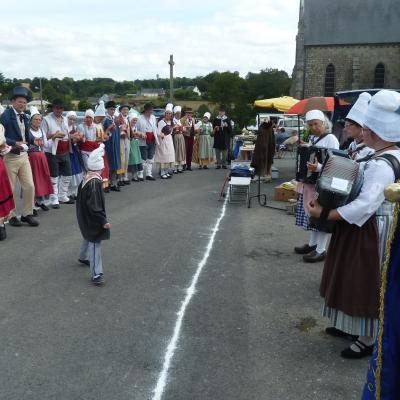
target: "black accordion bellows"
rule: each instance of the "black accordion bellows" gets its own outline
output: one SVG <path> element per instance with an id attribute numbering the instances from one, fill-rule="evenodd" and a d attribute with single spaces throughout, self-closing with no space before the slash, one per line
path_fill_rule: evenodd
<path id="1" fill-rule="evenodd" d="M 319 174 L 318 172 L 310 172 L 307 167 L 307 162 L 314 163 L 316 159 L 321 165 L 323 163 L 326 157 L 328 150 L 327 148 L 318 147 L 316 146 L 302 145 L 298 147 L 297 151 L 296 168 L 296 179 L 298 182 L 309 183 L 316 183 L 318 178 Z"/>

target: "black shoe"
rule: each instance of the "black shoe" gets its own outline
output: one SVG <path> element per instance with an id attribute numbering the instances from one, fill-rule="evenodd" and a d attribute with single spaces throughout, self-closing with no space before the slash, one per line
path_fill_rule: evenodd
<path id="1" fill-rule="evenodd" d="M 223 164 L 222 169 L 227 169 L 227 167 L 228 166 L 224 165 Z"/>
<path id="2" fill-rule="evenodd" d="M 139 182 L 140 179 L 138 178 L 132 178 L 132 181 L 135 182 Z"/>
<path id="3" fill-rule="evenodd" d="M 102 275 L 99 275 L 95 277 L 91 279 L 91 280 L 93 284 L 99 286 L 103 284 L 104 284 L 104 279 Z"/>
<path id="4" fill-rule="evenodd" d="M 186 170 L 188 171 L 192 171 L 192 168 L 191 167 L 187 167 Z"/>
<path id="5" fill-rule="evenodd" d="M 38 211 L 35 209 L 33 209 L 33 215 L 34 217 L 38 217 Z"/>
<path id="6" fill-rule="evenodd" d="M 294 249 L 295 253 L 300 254 L 309 254 L 311 251 L 316 250 L 317 246 L 309 246 L 307 243 L 306 245 L 299 247 L 295 247 Z"/>
<path id="7" fill-rule="evenodd" d="M 60 205 L 58 204 L 53 204 L 51 207 L 54 209 L 60 209 Z"/>
<path id="8" fill-rule="evenodd" d="M 204 167 L 203 165 L 203 169 L 208 169 L 208 166 L 206 164 Z"/>
<path id="9" fill-rule="evenodd" d="M 129 180 L 127 181 L 123 181 L 124 185 L 130 185 L 131 183 Z"/>
<path id="10" fill-rule="evenodd" d="M 221 169 L 221 167 L 222 166 L 218 165 L 217 164 L 216 169 Z"/>
<path id="11" fill-rule="evenodd" d="M 49 207 L 48 207 L 44 204 L 43 203 L 38 205 L 43 211 L 49 211 Z"/>
<path id="12" fill-rule="evenodd" d="M 325 332 L 329 335 L 335 337 L 339 337 L 355 341 L 359 338 L 358 337 L 357 335 L 352 335 L 342 331 L 334 327 L 329 327 L 325 329 Z"/>
<path id="13" fill-rule="evenodd" d="M 117 184 L 117 186 L 122 187 L 120 186 L 124 186 L 124 183 L 122 181 L 118 181 Z"/>
<path id="14" fill-rule="evenodd" d="M 374 345 L 367 346 L 359 340 L 357 340 L 353 343 L 361 350 L 358 352 L 353 350 L 350 346 L 342 351 L 340 355 L 344 358 L 351 359 L 359 359 L 365 357 L 370 356 L 373 352 Z"/>
<path id="15" fill-rule="evenodd" d="M 326 254 L 325 250 L 323 253 L 319 253 L 315 250 L 311 252 L 310 253 L 303 256 L 303 261 L 309 263 L 313 263 L 323 261 L 325 258 Z"/>
<path id="16" fill-rule="evenodd" d="M 109 186 L 103 189 L 104 193 L 110 193 L 110 187 Z"/>
<path id="17" fill-rule="evenodd" d="M 12 217 L 9 221 L 10 226 L 19 227 L 23 226 L 22 225 L 21 221 L 16 217 Z"/>
<path id="18" fill-rule="evenodd" d="M 153 181 L 157 180 L 152 176 L 146 176 L 146 180 Z"/>
<path id="19" fill-rule="evenodd" d="M 1 226 L 0 229 L 0 241 L 1 241 L 5 240 L 7 236 L 6 231 L 6 230 L 5 226 Z"/>
<path id="20" fill-rule="evenodd" d="M 75 204 L 75 201 L 71 198 L 68 199 L 70 200 L 63 202 L 64 201 L 60 201 L 60 204 Z"/>
<path id="21" fill-rule="evenodd" d="M 87 265 L 85 266 L 90 266 L 90 264 L 89 260 L 78 259 L 78 261 L 82 264 Z"/>
<path id="22" fill-rule="evenodd" d="M 110 189 L 112 191 L 120 192 L 121 190 L 119 186 L 111 186 Z"/>
<path id="23" fill-rule="evenodd" d="M 144 181 L 144 178 L 138 178 L 139 181 L 142 182 Z"/>
<path id="24" fill-rule="evenodd" d="M 185 171 L 181 170 L 177 170 L 178 175 L 179 173 L 183 173 Z"/>
<path id="25" fill-rule="evenodd" d="M 27 223 L 29 225 L 33 227 L 35 227 L 39 226 L 39 222 L 34 219 L 32 215 L 28 215 L 26 216 L 21 216 L 21 222 Z"/>

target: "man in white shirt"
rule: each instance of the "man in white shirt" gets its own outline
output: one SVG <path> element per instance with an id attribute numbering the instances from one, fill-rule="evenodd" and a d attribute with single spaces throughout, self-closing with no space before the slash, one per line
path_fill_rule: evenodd
<path id="1" fill-rule="evenodd" d="M 137 133 L 140 137 L 140 150 L 143 162 L 143 165 L 146 176 L 146 180 L 153 181 L 155 180 L 152 173 L 152 169 L 154 161 L 155 148 L 158 142 L 157 129 L 157 123 L 156 119 L 153 114 L 153 105 L 150 103 L 146 103 L 144 106 L 144 112 L 139 118 L 136 125 Z"/>
<path id="2" fill-rule="evenodd" d="M 60 208 L 59 204 L 73 204 L 74 200 L 69 198 L 68 193 L 69 186 L 72 178 L 72 173 L 69 153 L 71 149 L 68 124 L 62 114 L 64 110 L 64 105 L 63 101 L 59 99 L 55 99 L 52 103 L 52 113 L 43 118 L 42 129 L 48 140 L 48 144 L 45 147 L 45 153 L 48 161 L 52 184 L 54 193 L 50 197 L 50 203 L 52 207 L 56 209 Z"/>

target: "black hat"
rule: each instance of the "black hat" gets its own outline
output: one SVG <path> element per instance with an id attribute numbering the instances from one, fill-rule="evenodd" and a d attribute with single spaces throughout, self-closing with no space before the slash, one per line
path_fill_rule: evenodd
<path id="1" fill-rule="evenodd" d="M 116 104 L 115 102 L 111 100 L 112 101 L 109 101 L 105 103 L 105 107 L 106 109 L 111 108 L 116 108 Z"/>
<path id="2" fill-rule="evenodd" d="M 121 110 L 126 107 L 127 108 L 129 109 L 130 107 L 128 104 L 124 103 L 125 104 L 121 104 L 119 107 L 119 110 Z"/>
<path id="3" fill-rule="evenodd" d="M 144 104 L 144 111 L 146 111 L 153 110 L 154 108 L 154 107 L 153 103 L 149 102 L 149 103 Z"/>
<path id="4" fill-rule="evenodd" d="M 219 106 L 219 111 L 227 112 L 226 111 L 226 106 L 222 104 Z"/>
<path id="5" fill-rule="evenodd" d="M 52 101 L 51 107 L 53 108 L 55 107 L 60 108 L 64 108 L 64 101 L 61 99 L 57 98 Z"/>
<path id="6" fill-rule="evenodd" d="M 23 97 L 28 101 L 30 101 L 31 97 L 30 95 L 30 91 L 26 88 L 22 86 L 18 86 L 14 88 L 11 94 L 10 100 L 13 100 L 18 97 Z"/>
<path id="7" fill-rule="evenodd" d="M 192 113 L 193 112 L 192 108 L 188 107 L 189 108 L 185 108 L 185 113 Z"/>

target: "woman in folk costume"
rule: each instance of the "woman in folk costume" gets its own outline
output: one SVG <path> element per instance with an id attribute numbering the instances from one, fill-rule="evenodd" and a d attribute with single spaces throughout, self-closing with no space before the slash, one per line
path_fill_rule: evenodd
<path id="1" fill-rule="evenodd" d="M 88 170 L 87 161 L 92 151 L 93 151 L 99 147 L 99 141 L 97 135 L 97 131 L 96 126 L 94 122 L 94 112 L 91 108 L 85 111 L 85 118 L 83 122 L 77 128 L 78 132 L 82 135 L 82 139 L 80 145 L 83 163 L 86 171 Z"/>
<path id="2" fill-rule="evenodd" d="M 44 153 L 44 148 L 47 144 L 47 137 L 41 129 L 42 117 L 36 107 L 30 107 L 30 113 L 31 117 L 30 122 L 30 132 L 35 139 L 35 142 L 29 146 L 28 152 L 35 189 L 35 197 L 36 203 L 43 211 L 50 211 L 46 204 L 49 201 L 48 198 L 53 192 L 53 188 L 50 175 L 47 159 Z"/>
<path id="3" fill-rule="evenodd" d="M 129 167 L 129 171 L 132 175 L 132 181 L 137 182 L 144 181 L 143 172 L 143 167 L 141 154 L 140 149 L 140 143 L 139 139 L 144 137 L 144 135 L 137 132 L 137 127 L 136 125 L 140 114 L 135 110 L 131 110 L 129 114 L 130 134 L 130 142 Z"/>
<path id="4" fill-rule="evenodd" d="M 197 139 L 198 145 L 198 156 L 199 168 L 207 169 L 209 164 L 213 162 L 213 150 L 212 145 L 213 127 L 210 121 L 211 114 L 208 112 L 206 112 L 203 117 L 202 121 L 200 121 L 196 124 L 195 129 L 198 135 Z"/>
<path id="5" fill-rule="evenodd" d="M 384 201 L 384 189 L 400 177 L 400 149 L 395 145 L 400 139 L 400 114 L 396 114 L 396 110 L 400 109 L 400 93 L 383 90 L 373 96 L 365 112 L 363 133 L 365 145 L 376 151 L 359 165 L 364 171 L 364 179 L 360 193 L 356 199 L 346 205 L 330 211 L 327 219 L 337 222 L 330 244 L 321 280 L 320 293 L 325 301 L 323 315 L 329 318 L 333 326 L 326 329 L 327 333 L 336 336 L 354 335 L 359 337 L 352 345 L 342 351 L 341 356 L 347 358 L 361 358 L 371 354 L 378 327 L 379 305 L 380 267 L 383 263 L 386 244 L 392 221 L 393 207 Z M 323 210 L 316 200 L 310 202 L 310 215 L 319 218 Z"/>
<path id="6" fill-rule="evenodd" d="M 104 143 L 110 138 L 105 134 L 104 129 L 102 124 L 106 114 L 106 112 L 103 101 L 100 101 L 99 105 L 96 108 L 94 114 L 94 123 L 96 127 L 96 135 L 98 143 Z M 101 174 L 103 181 L 103 188 L 106 193 L 110 193 L 109 180 L 109 168 L 107 158 L 104 152 L 104 168 Z"/>
<path id="7" fill-rule="evenodd" d="M 255 147 L 251 164 L 252 167 L 255 168 L 255 173 L 261 178 L 265 178 L 266 182 L 271 181 L 272 177 L 272 168 L 273 160 L 275 152 L 275 136 L 272 127 L 272 121 L 267 121 L 269 122 L 264 122 L 260 125 L 256 140 Z"/>
<path id="8" fill-rule="evenodd" d="M 165 111 L 164 117 L 158 122 L 158 137 L 159 145 L 157 145 L 155 153 L 155 161 L 160 167 L 161 179 L 167 179 L 171 177 L 170 171 L 174 168 L 175 160 L 175 153 L 172 136 L 173 126 L 172 118 L 173 114 L 173 104 L 167 104 Z"/>
<path id="9" fill-rule="evenodd" d="M 362 131 L 362 126 L 364 117 L 368 104 L 371 99 L 371 95 L 366 92 L 362 92 L 356 102 L 353 106 L 348 114 L 345 119 L 345 124 L 344 128 L 348 138 L 353 139 L 348 148 L 349 155 L 356 160 L 361 159 L 365 157 L 374 152 L 374 150 L 370 148 L 365 145 L 363 136 Z"/>
<path id="10" fill-rule="evenodd" d="M 120 130 L 121 142 L 121 156 L 123 167 L 119 172 L 118 170 L 119 178 L 119 186 L 130 185 L 130 180 L 128 174 L 128 165 L 130 149 L 130 130 L 128 112 L 129 114 L 129 105 L 123 103 L 119 108 L 119 114 L 115 121 Z"/>
<path id="11" fill-rule="evenodd" d="M 69 187 L 68 194 L 71 198 L 75 199 L 77 194 L 77 190 L 79 185 L 82 180 L 83 176 L 83 165 L 82 156 L 80 152 L 79 143 L 81 142 L 83 135 L 77 131 L 77 116 L 75 111 L 69 111 L 66 116 L 68 128 L 72 146 L 72 150 L 70 153 L 70 157 L 72 174 L 71 181 Z"/>
<path id="12" fill-rule="evenodd" d="M 100 285 L 104 283 L 101 247 L 101 241 L 109 239 L 111 226 L 107 219 L 105 208 L 105 201 L 102 186 L 102 181 L 101 172 L 104 167 L 104 144 L 100 144 L 99 147 L 91 152 L 86 162 L 87 168 L 84 178 L 78 189 L 78 193 L 76 205 L 77 217 L 79 226 L 83 239 L 80 250 L 78 261 L 90 267 L 91 280 L 93 284 Z"/>
<path id="13" fill-rule="evenodd" d="M 310 232 L 310 238 L 308 243 L 294 249 L 297 254 L 302 254 L 304 262 L 312 263 L 324 260 L 326 255 L 326 247 L 329 236 L 328 233 L 316 230 L 310 226 L 309 217 L 310 208 L 308 204 L 315 196 L 315 184 L 298 182 L 296 188 L 299 195 L 296 210 L 296 225 L 301 227 Z M 306 115 L 306 121 L 311 131 L 310 138 L 308 144 L 314 146 L 335 149 L 339 149 L 339 143 L 336 137 L 332 134 L 326 134 L 325 117 L 321 110 L 310 110 Z M 322 167 L 319 163 L 307 163 L 308 169 L 314 172 Z"/>
<path id="14" fill-rule="evenodd" d="M 107 157 L 109 169 L 110 183 L 110 190 L 119 192 L 121 190 L 117 183 L 117 174 L 121 168 L 122 164 L 121 159 L 120 134 L 119 129 L 115 121 L 115 115 L 116 105 L 114 101 L 109 101 L 104 105 L 107 111 L 103 124 L 104 131 L 106 135 L 109 139 L 105 143 L 105 149 Z"/>
<path id="15" fill-rule="evenodd" d="M 183 168 L 186 162 L 186 157 L 185 138 L 183 134 L 183 126 L 181 122 L 181 106 L 175 106 L 173 112 L 174 110 L 173 127 L 174 125 L 173 132 L 173 136 L 175 152 L 175 168 L 174 173 L 183 173 Z"/>
<path id="16" fill-rule="evenodd" d="M 12 149 L 6 144 L 6 140 L 4 134 L 4 127 L 0 123 L 0 241 L 5 240 L 7 236 L 4 222 L 8 215 L 15 209 L 15 205 L 12 188 L 9 179 L 7 171 L 5 165 L 3 161 L 3 156 L 8 153 Z M 0 115 L 4 110 L 0 104 Z"/>

